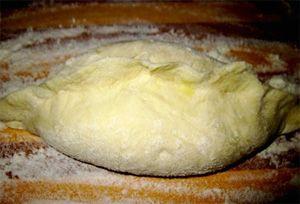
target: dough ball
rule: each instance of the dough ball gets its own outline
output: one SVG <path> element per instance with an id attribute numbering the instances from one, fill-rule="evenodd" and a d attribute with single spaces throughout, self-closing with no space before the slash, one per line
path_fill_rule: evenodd
<path id="1" fill-rule="evenodd" d="M 135 41 L 104 46 L 95 51 L 68 61 L 62 71 L 39 86 L 32 86 L 12 93 L 0 100 L 0 121 L 21 121 L 28 130 L 41 136 L 49 144 L 58 150 L 76 159 L 113 170 L 141 175 L 170 176 L 180 176 L 200 174 L 218 170 L 240 159 L 265 144 L 271 135 L 278 133 L 288 112 L 295 104 L 295 96 L 263 84 L 251 70 L 251 66 L 243 62 L 224 64 L 182 46 L 167 43 L 150 41 Z"/>

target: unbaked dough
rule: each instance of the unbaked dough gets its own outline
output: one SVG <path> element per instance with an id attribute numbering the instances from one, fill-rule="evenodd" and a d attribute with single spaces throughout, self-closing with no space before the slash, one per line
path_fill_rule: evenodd
<path id="1" fill-rule="evenodd" d="M 74 158 L 113 170 L 141 175 L 177 176 L 201 174 L 218 170 L 240 159 L 265 144 L 271 135 L 277 134 L 284 129 L 284 119 L 296 102 L 295 96 L 261 83 L 252 71 L 250 66 L 244 62 L 225 64 L 198 53 L 188 48 L 168 43 L 149 41 L 133 41 L 104 46 L 95 51 L 67 61 L 63 70 L 57 75 L 38 86 L 31 86 L 12 93 L 0 100 L 0 121 L 20 121 L 28 130 L 41 136 L 49 144 L 58 150 Z"/>

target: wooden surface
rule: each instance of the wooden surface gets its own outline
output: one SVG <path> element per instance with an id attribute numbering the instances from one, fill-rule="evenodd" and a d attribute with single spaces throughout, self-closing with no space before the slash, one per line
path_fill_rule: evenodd
<path id="1" fill-rule="evenodd" d="M 20 12 L 17 11 L 3 19 L 2 26 L 8 29 L 23 29 L 28 27 L 39 28 L 51 27 L 60 25 L 65 26 L 74 23 L 75 25 L 108 24 L 131 23 L 212 23 L 240 23 L 263 22 L 276 22 L 281 18 L 280 15 L 272 14 L 265 14 L 259 11 L 253 4 L 245 3 L 199 3 L 191 2 L 187 3 L 179 2 L 171 2 L 167 3 L 161 2 L 155 2 L 139 3 L 135 2 L 133 3 L 103 3 L 85 4 L 63 5 L 52 5 L 46 9 L 40 8 L 26 9 Z M 57 14 L 59 18 L 55 15 L 48 14 Z"/>
<path id="2" fill-rule="evenodd" d="M 115 173 L 74 160 L 59 153 L 55 153 L 53 158 L 49 158 L 43 151 L 54 151 L 37 136 L 23 130 L 5 129 L 0 132 L 1 159 L 12 160 L 14 156 L 21 154 L 25 155 L 24 159 L 36 158 L 34 165 L 27 167 L 34 172 L 40 169 L 47 175 L 47 170 L 55 169 L 59 173 L 67 171 L 65 176 L 51 175 L 56 179 L 42 175 L 29 177 L 9 171 L 5 173 L 7 180 L 0 182 L 2 192 L 0 199 L 3 203 L 15 203 L 36 200 L 44 201 L 51 200 L 95 201 L 109 197 L 113 201 L 124 201 L 124 199 L 137 199 L 154 201 L 163 203 L 168 202 L 210 203 L 230 201 L 238 202 L 245 201 L 272 201 L 290 193 L 297 196 L 297 186 L 292 181 L 300 173 L 298 152 L 289 152 L 278 159 L 279 165 L 273 165 L 270 158 L 265 160 L 257 157 L 250 158 L 224 171 L 214 174 L 203 176 L 170 179 L 150 177 L 142 177 Z M 47 77 L 52 68 L 58 64 L 63 63 L 74 54 L 72 50 L 63 54 L 58 58 L 37 58 L 42 53 L 36 52 L 46 48 L 55 52 L 53 46 L 59 42 L 63 46 L 73 42 L 77 44 L 94 40 L 109 39 L 125 35 L 139 36 L 142 31 L 129 32 L 120 29 L 114 32 L 104 34 L 91 31 L 88 26 L 95 25 L 125 24 L 134 26 L 140 24 L 154 24 L 158 27 L 157 32 L 146 34 L 149 38 L 181 31 L 183 36 L 178 35 L 175 40 L 196 39 L 193 48 L 207 52 L 220 48 L 212 42 L 211 49 L 201 43 L 203 39 L 213 38 L 209 35 L 224 35 L 234 37 L 228 41 L 224 42 L 229 44 L 238 41 L 237 37 L 289 40 L 290 34 L 281 29 L 286 17 L 285 9 L 277 9 L 266 12 L 259 5 L 252 3 L 190 3 L 108 3 L 64 5 L 51 5 L 45 8 L 33 7 L 6 13 L 1 20 L 1 40 L 12 39 L 17 37 L 30 27 L 34 30 L 46 30 L 50 28 L 87 26 L 85 30 L 76 35 L 58 38 L 47 37 L 38 41 L 27 41 L 19 45 L 19 50 L 33 51 L 34 55 L 25 56 L 38 56 L 35 61 L 17 72 L 13 78 L 8 72 L 14 65 L 13 59 L 6 59 L 0 62 L 0 83 L 18 78 L 25 79 L 32 78 L 36 80 Z M 299 70 L 300 60 L 299 50 L 284 44 L 250 41 L 246 40 L 224 52 L 224 56 L 238 60 L 243 60 L 253 65 L 255 70 L 262 78 L 284 73 L 294 75 Z M 91 176 L 80 181 L 73 172 L 75 164 L 75 170 Z M 276 56 L 283 62 L 281 67 L 275 66 L 269 56 Z M 104 182 L 107 177 L 115 179 L 116 184 L 108 185 Z M 35 71 L 30 70 L 31 66 L 36 66 Z M 100 183 L 89 182 L 94 179 Z M 291 201 L 297 201 L 295 196 Z"/>
<path id="3" fill-rule="evenodd" d="M 29 6 L 25 4 L 15 4 L 4 1 L 1 9 L 2 13 L 1 26 L 1 38 L 7 34 L 18 32 L 28 28 L 39 29 L 43 29 L 51 27 L 66 27 L 80 25 L 136 24 L 147 24 L 151 23 L 160 24 L 198 24 L 203 26 L 209 32 L 220 33 L 224 35 L 258 38 L 270 40 L 277 40 L 289 42 L 299 45 L 299 4 L 294 2 L 254 2 L 250 3 L 244 2 L 162 2 L 131 2 L 123 3 L 118 2 L 110 3 L 106 1 L 99 3 L 81 3 L 68 4 L 56 0 L 59 4 L 56 3 L 42 6 L 33 6 L 15 10 L 14 7 Z"/>

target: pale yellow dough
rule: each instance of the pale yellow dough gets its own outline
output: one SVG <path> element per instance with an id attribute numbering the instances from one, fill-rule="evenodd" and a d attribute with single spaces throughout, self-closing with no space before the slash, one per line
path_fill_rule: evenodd
<path id="1" fill-rule="evenodd" d="M 96 51 L 68 61 L 63 71 L 39 86 L 32 86 L 12 93 L 0 100 L 0 121 L 21 121 L 27 129 L 43 137 L 47 143 L 65 154 L 83 161 L 118 171 L 146 175 L 172 176 L 202 174 L 220 169 L 240 159 L 266 143 L 271 135 L 278 134 L 284 129 L 284 120 L 287 114 L 295 105 L 295 96 L 262 84 L 250 70 L 250 65 L 243 62 L 224 64 L 197 53 L 187 48 L 167 43 L 147 41 L 136 41 L 103 46 Z"/>

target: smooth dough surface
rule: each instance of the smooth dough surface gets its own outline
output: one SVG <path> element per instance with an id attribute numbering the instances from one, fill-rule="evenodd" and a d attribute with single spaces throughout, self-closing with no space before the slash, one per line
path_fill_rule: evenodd
<path id="1" fill-rule="evenodd" d="M 41 85 L 28 87 L 12 93 L 0 100 L 0 121 L 20 121 L 28 129 L 44 138 L 47 143 L 62 152 L 74 158 L 113 170 L 142 175 L 175 176 L 202 174 L 220 169 L 240 159 L 264 144 L 273 135 L 284 129 L 284 118 L 295 105 L 295 97 L 290 94 L 263 84 L 257 78 L 250 70 L 250 65 L 243 62 L 224 64 L 187 48 L 168 43 L 148 41 L 135 41 L 103 46 L 94 52 L 69 60 L 61 72 Z"/>

